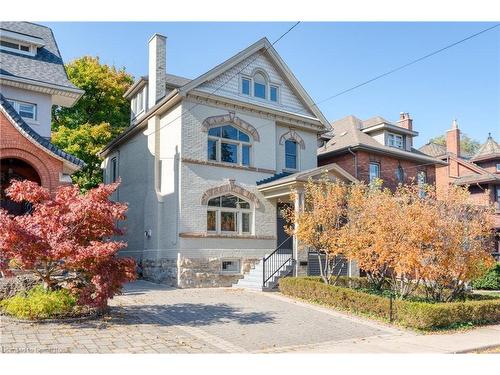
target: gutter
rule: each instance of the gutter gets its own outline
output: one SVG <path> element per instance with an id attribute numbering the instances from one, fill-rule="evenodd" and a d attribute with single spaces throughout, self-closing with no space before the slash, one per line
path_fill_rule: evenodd
<path id="1" fill-rule="evenodd" d="M 347 150 L 353 155 L 355 171 L 355 178 L 358 179 L 358 165 L 356 152 L 355 154 L 351 149 L 351 147 L 348 147 Z"/>

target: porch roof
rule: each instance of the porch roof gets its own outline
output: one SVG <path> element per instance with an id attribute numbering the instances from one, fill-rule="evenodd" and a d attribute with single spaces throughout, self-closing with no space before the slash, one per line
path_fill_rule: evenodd
<path id="1" fill-rule="evenodd" d="M 267 198 L 271 198 L 289 196 L 292 189 L 302 188 L 309 178 L 320 177 L 323 173 L 327 173 L 333 179 L 339 179 L 345 182 L 359 182 L 356 178 L 335 163 L 330 164 L 283 176 L 265 183 L 258 184 L 257 189 Z"/>

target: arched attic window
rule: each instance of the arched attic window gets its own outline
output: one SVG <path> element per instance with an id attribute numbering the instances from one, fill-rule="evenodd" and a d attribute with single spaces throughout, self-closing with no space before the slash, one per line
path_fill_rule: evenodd
<path id="1" fill-rule="evenodd" d="M 268 83 L 266 77 L 260 72 L 255 73 L 255 74 L 253 78 L 254 84 L 254 96 L 259 98 L 266 99 L 267 97 L 267 89 Z"/>

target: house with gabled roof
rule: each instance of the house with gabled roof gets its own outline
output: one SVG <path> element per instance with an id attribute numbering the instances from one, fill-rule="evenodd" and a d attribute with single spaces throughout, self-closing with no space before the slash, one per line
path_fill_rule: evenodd
<path id="1" fill-rule="evenodd" d="M 0 183 L 0 207 L 14 214 L 20 214 L 25 211 L 25 207 L 9 200 L 5 194 L 5 190 L 14 179 L 27 179 L 38 183 L 53 193 L 60 186 L 71 182 L 70 175 L 84 166 L 83 161 L 61 150 L 50 142 L 51 132 L 51 113 L 53 105 L 68 107 L 73 105 L 82 95 L 83 91 L 74 86 L 68 79 L 57 44 L 51 29 L 44 26 L 27 22 L 0 22 Z"/>
<path id="2" fill-rule="evenodd" d="M 395 190 L 399 184 L 411 183 L 434 184 L 435 180 L 435 165 L 445 165 L 446 163 L 415 149 L 413 145 L 413 139 L 419 134 L 413 128 L 413 121 L 408 113 L 401 113 L 399 121 L 391 122 L 379 116 L 364 120 L 351 115 L 331 123 L 332 131 L 320 135 L 323 143 L 317 150 L 318 166 L 335 163 L 359 180 L 369 183 L 376 179 L 382 179 L 383 186 Z"/>
<path id="3" fill-rule="evenodd" d="M 493 218 L 493 230 L 497 233 L 495 244 L 492 252 L 496 258 L 500 258 L 500 146 L 489 133 L 485 142 L 474 155 L 464 154 L 460 146 L 461 133 L 457 121 L 453 120 L 451 127 L 446 134 L 446 145 L 440 145 L 429 143 L 420 148 L 420 151 L 446 162 L 445 166 L 436 167 L 436 184 L 438 196 L 451 184 L 468 187 L 471 203 L 479 205 L 494 205 L 496 212 Z"/>
<path id="4" fill-rule="evenodd" d="M 279 277 L 291 272 L 302 274 L 307 273 L 307 259 L 294 239 L 285 234 L 281 209 L 287 204 L 299 209 L 303 203 L 303 194 L 300 190 L 306 177 L 321 176 L 326 169 L 333 180 L 354 181 L 354 177 L 335 165 L 317 168 L 316 153 L 319 134 L 329 130 L 329 123 L 269 41 L 263 38 L 207 72 L 192 80 L 168 73 L 166 54 L 167 38 L 156 33 L 149 41 L 149 74 L 138 79 L 125 95 L 131 102 L 131 125 L 102 151 L 105 182 L 122 179 L 115 198 L 129 203 L 126 240 L 129 246 L 122 254 L 137 258 L 143 278 L 180 287 L 236 286 L 260 289 L 274 287 Z M 297 199 L 290 200 L 292 188 L 298 190 Z"/>

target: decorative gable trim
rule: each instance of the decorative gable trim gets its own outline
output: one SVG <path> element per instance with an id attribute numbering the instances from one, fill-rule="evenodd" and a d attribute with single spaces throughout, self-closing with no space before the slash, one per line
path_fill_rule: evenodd
<path id="1" fill-rule="evenodd" d="M 221 115 L 209 117 L 204 120 L 202 124 L 203 131 L 206 132 L 212 127 L 217 125 L 228 124 L 233 124 L 242 129 L 248 132 L 252 136 L 255 141 L 260 141 L 260 136 L 256 128 L 244 120 L 236 116 L 235 113 L 230 111 L 228 115 Z"/>
<path id="2" fill-rule="evenodd" d="M 249 191 L 243 188 L 236 184 L 234 179 L 230 179 L 228 183 L 214 188 L 209 189 L 202 195 L 201 204 L 207 205 L 210 198 L 220 196 L 229 193 L 233 193 L 238 195 L 249 200 L 254 204 L 256 208 L 260 208 L 260 202 L 256 195 Z"/>
<path id="3" fill-rule="evenodd" d="M 293 140 L 299 144 L 301 149 L 305 150 L 305 143 L 301 136 L 292 129 L 289 130 L 289 131 L 281 135 L 279 142 L 280 145 L 283 145 L 286 140 Z"/>

